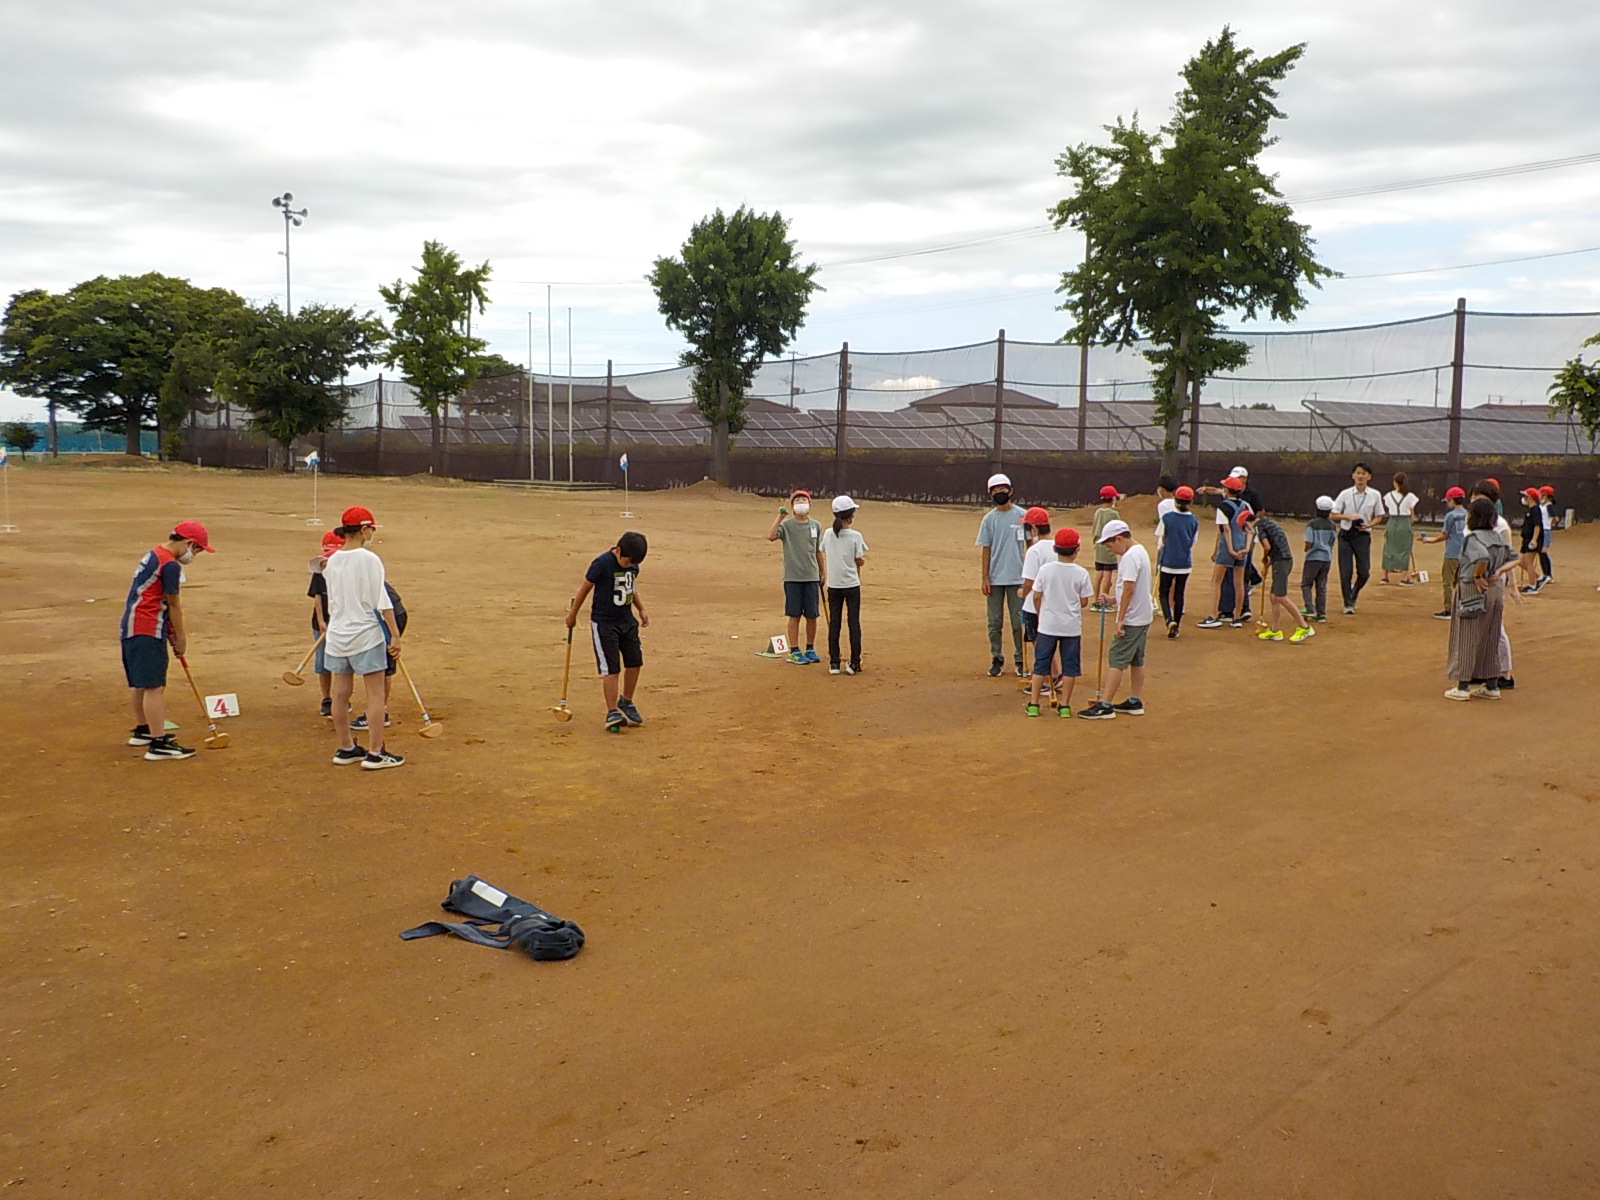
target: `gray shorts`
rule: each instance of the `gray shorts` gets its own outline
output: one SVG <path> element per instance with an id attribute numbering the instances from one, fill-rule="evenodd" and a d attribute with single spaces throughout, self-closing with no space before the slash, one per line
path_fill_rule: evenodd
<path id="1" fill-rule="evenodd" d="M 1289 580 L 1292 567 L 1292 561 L 1284 560 L 1274 560 L 1271 565 L 1272 571 L 1271 595 L 1284 597 L 1288 596 Z"/>
<path id="2" fill-rule="evenodd" d="M 1124 627 L 1123 637 L 1112 637 L 1108 652 L 1108 662 L 1112 668 L 1144 667 L 1148 631 L 1149 625 L 1134 626 L 1130 625 Z"/>
<path id="3" fill-rule="evenodd" d="M 329 673 L 335 675 L 367 675 L 384 672 L 390 662 L 386 642 L 351 656 L 324 655 L 324 663 Z"/>

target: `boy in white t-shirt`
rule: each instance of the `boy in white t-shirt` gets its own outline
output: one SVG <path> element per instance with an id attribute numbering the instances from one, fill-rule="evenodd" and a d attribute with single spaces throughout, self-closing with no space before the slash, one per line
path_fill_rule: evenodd
<path id="1" fill-rule="evenodd" d="M 1057 714 L 1064 718 L 1071 717 L 1070 702 L 1076 680 L 1081 674 L 1081 640 L 1084 608 L 1094 601 L 1094 587 L 1087 570 L 1074 561 L 1081 542 L 1077 529 L 1067 528 L 1057 532 L 1049 542 L 1040 541 L 1050 549 L 1055 560 L 1041 565 L 1031 583 L 1036 606 L 1036 651 L 1032 669 L 1027 717 L 1040 716 L 1040 694 L 1052 678 L 1053 663 L 1059 656 L 1060 674 L 1055 676 Z"/>
<path id="2" fill-rule="evenodd" d="M 1115 634 L 1108 656 L 1107 683 L 1103 697 L 1080 714 L 1085 719 L 1107 719 L 1122 715 L 1143 715 L 1145 710 L 1141 700 L 1148 632 L 1155 614 L 1151 593 L 1151 566 L 1148 552 L 1135 541 L 1127 524 L 1118 520 L 1107 524 L 1101 534 L 1101 544 L 1109 548 L 1118 557 Z M 1130 673 L 1130 694 L 1125 702 L 1111 703 L 1120 687 L 1124 669 Z"/>
<path id="3" fill-rule="evenodd" d="M 1022 600 L 1022 634 L 1025 664 L 1031 664 L 1034 658 L 1029 645 L 1036 642 L 1037 628 L 1036 598 L 1032 593 L 1032 587 L 1040 568 L 1055 560 L 1054 545 L 1051 539 L 1050 516 L 1048 510 L 1034 505 L 1024 512 L 1022 529 L 1024 545 L 1021 592 Z M 1031 677 L 1020 686 L 1022 691 L 1031 692 Z"/>
<path id="4" fill-rule="evenodd" d="M 843 666 L 843 674 L 854 675 L 861 673 L 861 637 L 860 614 L 861 593 L 860 568 L 864 563 L 868 548 L 861 534 L 852 528 L 858 505 L 846 494 L 832 500 L 833 523 L 822 535 L 820 548 L 825 561 L 825 578 L 829 627 L 829 674 L 841 674 L 841 619 L 848 619 L 850 658 Z"/>
<path id="5" fill-rule="evenodd" d="M 372 512 L 359 506 L 345 509 L 337 531 L 344 539 L 344 548 L 329 558 L 322 574 L 327 588 L 329 615 L 324 646 L 324 662 L 331 676 L 332 716 L 339 745 L 333 760 L 334 766 L 359 765 L 370 771 L 404 765 L 404 758 L 385 750 L 383 734 L 385 715 L 385 671 L 389 661 L 400 654 L 400 634 L 386 587 L 383 565 L 378 556 L 366 548 L 376 531 Z M 370 746 L 367 750 L 356 743 L 350 726 L 349 705 L 356 674 L 364 679 Z"/>

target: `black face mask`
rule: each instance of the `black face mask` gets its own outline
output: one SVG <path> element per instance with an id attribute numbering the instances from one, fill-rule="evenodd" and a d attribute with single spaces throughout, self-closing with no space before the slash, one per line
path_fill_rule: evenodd
<path id="1" fill-rule="evenodd" d="M 999 491 L 991 494 L 991 500 L 994 505 L 999 506 L 1003 506 L 1011 501 L 1011 493 L 1008 491 Z"/>

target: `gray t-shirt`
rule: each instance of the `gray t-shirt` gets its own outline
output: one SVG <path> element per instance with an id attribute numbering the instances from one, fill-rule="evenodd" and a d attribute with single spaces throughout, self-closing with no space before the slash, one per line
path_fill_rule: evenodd
<path id="1" fill-rule="evenodd" d="M 998 586 L 1016 586 L 1021 584 L 1024 548 L 1022 523 L 1023 511 L 1014 504 L 1008 511 L 993 509 L 983 517 L 975 545 L 990 548 L 989 583 Z"/>
<path id="2" fill-rule="evenodd" d="M 821 581 L 817 558 L 822 534 L 822 526 L 814 519 L 799 520 L 787 517 L 778 527 L 778 537 L 783 549 L 783 582 L 804 582 Z"/>

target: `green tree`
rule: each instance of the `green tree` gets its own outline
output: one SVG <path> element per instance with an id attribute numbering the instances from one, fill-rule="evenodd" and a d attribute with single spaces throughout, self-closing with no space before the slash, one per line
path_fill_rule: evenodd
<path id="1" fill-rule="evenodd" d="M 441 474 L 447 467 L 448 447 L 441 455 L 440 416 L 452 398 L 460 394 L 477 376 L 478 358 L 488 344 L 470 334 L 473 308 L 482 314 L 487 304 L 486 284 L 492 270 L 488 261 L 475 268 L 463 268 L 459 255 L 435 241 L 426 241 L 416 280 L 408 285 L 401 279 L 379 291 L 394 317 L 386 365 L 399 368 L 416 391 L 418 402 L 430 416 L 433 471 Z"/>
<path id="2" fill-rule="evenodd" d="M 377 360 L 387 332 L 373 313 L 358 316 L 353 309 L 311 304 L 287 315 L 273 302 L 253 310 L 245 327 L 226 347 L 224 360 L 216 372 L 217 385 L 231 401 L 252 413 L 251 425 L 282 446 L 284 470 L 293 471 L 293 444 L 296 439 L 327 430 L 343 419 L 348 406 L 342 381 L 351 366 L 368 366 Z"/>
<path id="3" fill-rule="evenodd" d="M 142 276 L 96 277 L 58 295 L 37 291 L 18 293 L 9 303 L 0 337 L 0 379 L 22 394 L 40 397 L 80 414 L 85 429 L 123 432 L 130 455 L 139 455 L 141 430 L 162 427 L 158 401 L 181 344 L 190 337 L 224 337 L 244 306 L 238 295 L 224 289 L 198 289 L 185 280 L 151 273 Z"/>
<path id="4" fill-rule="evenodd" d="M 1581 354 L 1565 364 L 1556 375 L 1547 393 L 1553 410 L 1577 418 L 1592 441 L 1600 436 L 1600 362 L 1585 364 Z M 1586 340 L 1583 346 L 1600 346 L 1600 333 Z"/>
<path id="5" fill-rule="evenodd" d="M 40 440 L 40 435 L 30 424 L 23 422 L 10 422 L 0 427 L 0 443 L 16 448 L 26 461 L 27 452 L 35 447 Z"/>
<path id="6" fill-rule="evenodd" d="M 1270 121 L 1285 117 L 1276 105 L 1277 87 L 1305 51 L 1302 43 L 1263 59 L 1239 45 L 1227 27 L 1185 65 L 1172 117 L 1156 134 L 1140 128 L 1136 117 L 1106 127 L 1110 144 L 1071 146 L 1057 160 L 1058 173 L 1074 182 L 1074 192 L 1050 211 L 1056 227 L 1071 226 L 1084 232 L 1092 249 L 1079 267 L 1062 275 L 1063 309 L 1076 319 L 1064 340 L 1108 343 L 1123 347 L 1148 339 L 1157 422 L 1164 428 L 1164 470 L 1175 470 L 1185 400 L 1199 404 L 1199 384 L 1220 371 L 1236 369 L 1249 359 L 1246 344 L 1222 336 L 1224 315 L 1233 311 L 1248 319 L 1265 310 L 1273 319 L 1289 321 L 1306 303 L 1302 288 L 1334 273 L 1313 259 L 1314 243 L 1257 160 L 1277 139 L 1268 135 Z"/>
<path id="7" fill-rule="evenodd" d="M 782 353 L 803 323 L 808 302 L 815 288 L 816 265 L 799 266 L 785 219 L 777 212 L 759 215 L 742 206 L 728 217 L 720 208 L 694 226 L 678 258 L 657 258 L 648 277 L 667 325 L 683 334 L 690 347 L 680 355 L 680 364 L 693 368 L 692 390 L 697 410 L 712 428 L 712 477 L 724 484 L 729 483 L 729 440 L 744 427 L 748 388 L 764 358 Z"/>

